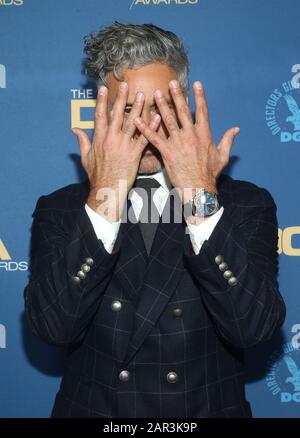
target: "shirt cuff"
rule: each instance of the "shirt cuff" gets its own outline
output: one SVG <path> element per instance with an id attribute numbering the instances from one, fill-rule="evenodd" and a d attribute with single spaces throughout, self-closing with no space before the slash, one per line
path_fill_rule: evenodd
<path id="1" fill-rule="evenodd" d="M 222 206 L 217 212 L 210 217 L 204 221 L 197 225 L 191 224 L 187 222 L 188 231 L 193 248 L 196 255 L 199 254 L 201 248 L 205 240 L 208 240 L 214 229 L 221 217 L 225 208 Z"/>
<path id="2" fill-rule="evenodd" d="M 85 203 L 85 209 L 92 223 L 94 230 L 96 234 L 97 238 L 101 240 L 107 252 L 112 253 L 113 247 L 116 240 L 120 225 L 121 219 L 119 221 L 111 223 L 98 213 L 96 212 Z"/>

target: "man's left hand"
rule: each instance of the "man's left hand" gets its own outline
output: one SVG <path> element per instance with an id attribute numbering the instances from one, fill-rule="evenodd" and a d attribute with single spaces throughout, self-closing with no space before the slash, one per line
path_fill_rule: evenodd
<path id="1" fill-rule="evenodd" d="M 197 80 L 193 86 L 195 101 L 195 122 L 194 122 L 186 99 L 178 82 L 173 80 L 169 85 L 171 95 L 176 108 L 177 118 L 175 113 L 169 106 L 160 89 L 155 91 L 154 98 L 163 122 L 169 134 L 167 139 L 163 138 L 156 132 L 148 127 L 139 116 L 135 121 L 136 126 L 152 145 L 160 151 L 166 170 L 173 186 L 177 189 L 182 203 L 188 202 L 199 188 L 203 187 L 209 191 L 217 193 L 217 179 L 219 175 L 229 162 L 231 148 L 236 135 L 240 130 L 237 126 L 226 130 L 218 146 L 214 142 L 209 125 L 208 109 L 202 83 Z"/>

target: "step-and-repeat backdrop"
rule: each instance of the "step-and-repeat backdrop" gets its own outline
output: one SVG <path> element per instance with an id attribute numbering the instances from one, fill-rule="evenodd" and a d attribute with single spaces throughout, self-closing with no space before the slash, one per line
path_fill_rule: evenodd
<path id="1" fill-rule="evenodd" d="M 299 36 L 300 0 L 0 0 L 0 304 L 0 417 L 48 417 L 60 382 L 66 352 L 62 349 L 48 345 L 31 334 L 24 317 L 23 291 L 28 279 L 28 270 L 31 217 L 37 198 L 67 184 L 80 181 L 85 177 L 80 165 L 79 149 L 70 128 L 79 125 L 90 130 L 93 126 L 95 83 L 82 74 L 83 36 L 115 21 L 131 23 L 152 23 L 176 32 L 187 45 L 191 63 L 190 82 L 201 79 L 205 88 L 210 112 L 211 126 L 216 142 L 228 127 L 239 125 L 242 129 L 232 149 L 232 162 L 227 171 L 234 178 L 248 180 L 268 189 L 272 194 L 278 206 L 279 283 L 288 309 L 284 326 L 271 341 L 246 351 L 246 390 L 255 417 L 300 417 L 300 291 L 299 286 L 300 264 L 300 205 L 299 198 L 300 128 L 300 45 Z"/>

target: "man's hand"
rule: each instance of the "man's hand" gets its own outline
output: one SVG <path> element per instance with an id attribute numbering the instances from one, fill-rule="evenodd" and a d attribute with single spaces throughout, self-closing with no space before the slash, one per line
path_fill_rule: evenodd
<path id="1" fill-rule="evenodd" d="M 149 141 L 142 135 L 137 138 L 133 138 L 136 128 L 134 119 L 141 114 L 144 103 L 144 93 L 137 93 L 133 106 L 128 117 L 124 118 L 124 111 L 127 103 L 128 89 L 127 83 L 122 82 L 119 87 L 119 92 L 111 111 L 108 115 L 108 101 L 107 97 L 108 91 L 105 86 L 101 86 L 98 92 L 95 114 L 95 123 L 94 134 L 92 143 L 84 131 L 78 128 L 72 130 L 77 137 L 80 148 L 81 161 L 90 181 L 90 192 L 87 204 L 111 222 L 119 220 L 127 195 L 135 180 L 142 152 Z M 160 122 L 160 115 L 154 115 L 148 128 L 155 132 Z M 119 180 L 124 184 L 120 187 Z"/>
<path id="2" fill-rule="evenodd" d="M 155 100 L 161 116 L 169 134 L 168 139 L 164 139 L 156 132 L 145 124 L 140 117 L 135 118 L 135 123 L 140 132 L 159 150 L 162 156 L 166 170 L 173 185 L 177 190 L 183 203 L 188 202 L 199 187 L 203 187 L 210 191 L 217 193 L 217 177 L 228 163 L 231 149 L 235 135 L 239 132 L 239 128 L 230 128 L 224 134 L 218 146 L 214 143 L 209 124 L 208 109 L 202 85 L 199 81 L 194 83 L 195 109 L 195 124 L 192 118 L 187 102 L 177 81 L 171 81 L 169 85 L 171 94 L 176 108 L 177 118 L 169 107 L 161 91 L 157 90 L 154 95 Z"/>

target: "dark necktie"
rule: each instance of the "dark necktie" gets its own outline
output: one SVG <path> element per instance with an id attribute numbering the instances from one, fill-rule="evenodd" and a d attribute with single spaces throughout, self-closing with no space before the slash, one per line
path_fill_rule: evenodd
<path id="1" fill-rule="evenodd" d="M 149 255 L 159 220 L 159 213 L 153 201 L 153 196 L 155 192 L 161 185 L 153 178 L 146 177 L 148 178 L 137 178 L 133 187 L 136 191 L 142 198 L 143 202 L 143 206 L 140 215 L 139 219 L 139 223 L 141 231 L 145 244 L 146 249 L 148 254 Z"/>

